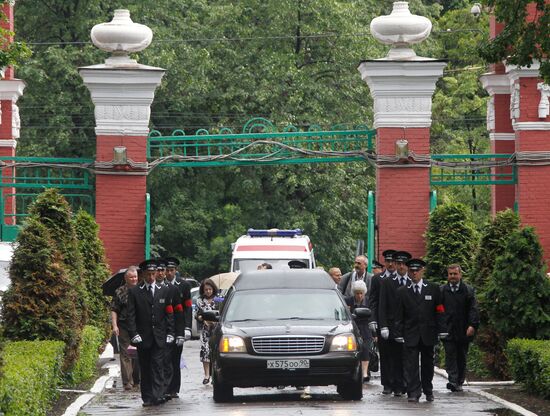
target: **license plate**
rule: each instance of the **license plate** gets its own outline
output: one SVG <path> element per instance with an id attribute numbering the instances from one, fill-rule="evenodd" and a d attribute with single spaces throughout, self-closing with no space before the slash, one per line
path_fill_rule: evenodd
<path id="1" fill-rule="evenodd" d="M 296 360 L 267 360 L 267 369 L 279 369 L 286 370 L 301 369 L 305 369 L 310 368 L 310 364 L 309 359 L 300 359 Z"/>

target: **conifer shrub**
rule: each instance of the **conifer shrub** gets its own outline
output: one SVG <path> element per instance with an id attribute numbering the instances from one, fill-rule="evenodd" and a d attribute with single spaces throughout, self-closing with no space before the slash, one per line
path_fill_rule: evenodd
<path id="1" fill-rule="evenodd" d="M 29 207 L 29 213 L 47 227 L 53 242 L 61 255 L 61 261 L 68 274 L 68 278 L 77 291 L 78 295 L 74 300 L 74 305 L 80 317 L 81 328 L 87 323 L 87 313 L 88 295 L 82 277 L 84 275 L 82 257 L 80 253 L 70 206 L 58 189 L 48 189 L 38 196 L 34 203 Z"/>
<path id="2" fill-rule="evenodd" d="M 463 270 L 463 275 L 466 279 L 470 277 L 472 270 L 472 256 L 477 247 L 478 236 L 472 219 L 471 212 L 466 206 L 460 203 L 449 203 L 437 207 L 431 214 L 425 237 L 427 245 L 425 260 L 427 264 L 426 271 L 426 278 L 435 282 L 441 282 L 446 281 L 448 264 L 459 263 Z"/>
<path id="3" fill-rule="evenodd" d="M 99 238 L 99 227 L 95 220 L 90 214 L 83 210 L 79 210 L 74 220 L 75 229 L 80 253 L 83 261 L 83 273 L 82 277 L 87 293 L 87 298 L 88 324 L 104 330 L 106 338 L 110 333 L 108 301 L 102 292 L 102 283 L 106 281 L 110 275 L 110 271 L 107 265 L 103 243 Z"/>
<path id="4" fill-rule="evenodd" d="M 64 370 L 69 369 L 76 361 L 81 334 L 81 318 L 75 305 L 78 293 L 68 274 L 65 266 L 47 227 L 32 216 L 19 233 L 10 268 L 11 285 L 3 296 L 3 325 L 6 338 L 12 340 L 60 340 L 66 342 Z"/>
<path id="5" fill-rule="evenodd" d="M 512 233 L 501 256 L 497 257 L 493 272 L 487 285 L 485 306 L 491 324 L 506 340 L 514 338 L 550 339 L 550 281 L 546 276 L 542 247 L 533 227 L 526 227 Z"/>
<path id="6" fill-rule="evenodd" d="M 512 233 L 520 229 L 520 219 L 518 214 L 509 209 L 498 212 L 492 221 L 482 228 L 479 247 L 475 259 L 473 272 L 471 276 L 470 281 L 475 287 L 478 293 L 482 293 L 485 289 L 485 285 L 489 280 L 494 268 L 496 258 L 501 255 Z"/>

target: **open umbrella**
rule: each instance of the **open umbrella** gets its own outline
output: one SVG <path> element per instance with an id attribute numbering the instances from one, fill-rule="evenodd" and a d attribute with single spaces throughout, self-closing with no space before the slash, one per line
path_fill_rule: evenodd
<path id="1" fill-rule="evenodd" d="M 219 290 L 222 290 L 229 289 L 236 279 L 239 274 L 240 273 L 232 272 L 229 272 L 225 273 L 220 273 L 210 277 L 211 280 L 215 283 Z"/>
<path id="2" fill-rule="evenodd" d="M 118 270 L 118 272 L 111 276 L 108 280 L 103 283 L 102 288 L 103 294 L 106 296 L 114 296 L 117 289 L 125 283 L 124 279 L 124 275 L 127 269 L 126 268 Z"/>

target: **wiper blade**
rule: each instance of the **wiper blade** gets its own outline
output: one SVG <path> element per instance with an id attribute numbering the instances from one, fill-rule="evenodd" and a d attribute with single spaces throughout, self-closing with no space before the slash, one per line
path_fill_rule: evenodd
<path id="1" fill-rule="evenodd" d="M 245 322 L 254 321 L 258 321 L 258 319 L 246 318 L 248 319 L 243 319 L 227 321 L 228 322 Z"/>
<path id="2" fill-rule="evenodd" d="M 322 320 L 322 318 L 310 318 L 294 316 L 295 317 L 281 318 L 275 319 L 278 320 Z"/>

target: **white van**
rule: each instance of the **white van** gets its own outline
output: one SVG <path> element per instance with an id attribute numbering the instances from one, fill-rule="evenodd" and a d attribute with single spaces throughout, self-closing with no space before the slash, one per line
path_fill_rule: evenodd
<path id="1" fill-rule="evenodd" d="M 7 242 L 0 242 L 0 292 L 6 291 L 11 282 L 9 276 L 9 270 L 10 264 L 13 254 L 13 243 Z"/>
<path id="2" fill-rule="evenodd" d="M 232 246 L 233 250 L 231 264 L 231 272 L 241 272 L 255 270 L 263 263 L 269 263 L 273 269 L 279 269 L 302 268 L 312 269 L 316 268 L 314 255 L 313 246 L 308 236 L 302 234 L 302 230 L 298 229 L 292 230 L 281 230 L 277 229 L 261 230 L 249 229 L 246 235 L 241 236 Z"/>

